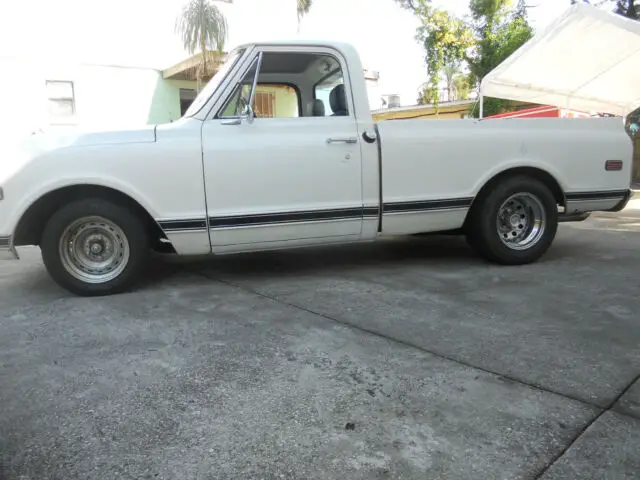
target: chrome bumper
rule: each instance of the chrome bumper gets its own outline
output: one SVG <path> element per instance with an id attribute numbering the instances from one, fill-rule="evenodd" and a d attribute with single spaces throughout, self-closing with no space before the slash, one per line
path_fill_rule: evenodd
<path id="1" fill-rule="evenodd" d="M 0 237 L 0 260 L 18 260 L 19 256 L 14 246 L 13 245 L 11 237 Z"/>
<path id="2" fill-rule="evenodd" d="M 617 203 L 615 207 L 607 211 L 614 212 L 618 212 L 624 209 L 627 205 L 634 195 L 634 194 L 633 190 L 629 189 L 625 191 L 625 193 L 624 197 Z"/>

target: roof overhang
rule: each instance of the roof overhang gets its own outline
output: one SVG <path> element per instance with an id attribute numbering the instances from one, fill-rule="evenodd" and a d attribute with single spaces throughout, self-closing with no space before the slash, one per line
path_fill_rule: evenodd
<path id="1" fill-rule="evenodd" d="M 198 73 L 202 68 L 202 53 L 198 53 L 162 71 L 163 79 L 182 80 L 186 80 L 193 81 L 197 80 Z M 215 74 L 226 59 L 226 53 L 221 53 L 210 51 L 206 51 L 207 68 L 205 73 L 203 71 L 202 80 L 207 81 Z"/>
<path id="2" fill-rule="evenodd" d="M 549 105 L 585 112 L 597 112 L 625 116 L 640 107 L 640 23 L 586 4 L 576 4 L 571 7 L 545 30 L 536 35 L 486 76 L 481 83 L 480 91 L 482 96 Z"/>

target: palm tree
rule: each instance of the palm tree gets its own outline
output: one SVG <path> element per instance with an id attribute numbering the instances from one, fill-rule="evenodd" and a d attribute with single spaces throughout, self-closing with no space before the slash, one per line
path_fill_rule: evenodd
<path id="1" fill-rule="evenodd" d="M 208 62 L 214 63 L 223 51 L 228 34 L 228 26 L 225 16 L 217 6 L 210 0 L 190 0 L 176 21 L 176 29 L 181 35 L 184 47 L 192 56 L 198 49 L 201 54 L 201 63 L 197 72 L 197 89 L 200 89 L 201 78 L 208 73 Z M 313 0 L 296 0 L 297 4 L 298 32 L 302 18 L 309 13 Z M 234 0 L 213 0 L 232 4 Z"/>
<path id="2" fill-rule="evenodd" d="M 213 63 L 222 54 L 228 34 L 228 28 L 226 18 L 220 9 L 210 0 L 190 0 L 188 4 L 183 8 L 182 13 L 176 22 L 176 29 L 181 35 L 184 47 L 192 56 L 198 49 L 201 54 L 201 62 L 197 71 L 197 89 L 200 90 L 201 79 L 208 73 L 207 64 L 209 60 Z M 228 4 L 234 0 L 221 0 Z"/>
<path id="3" fill-rule="evenodd" d="M 298 28 L 298 32 L 300 28 L 300 23 L 303 17 L 308 14 L 309 11 L 312 5 L 312 0 L 297 0 L 297 6 Z"/>

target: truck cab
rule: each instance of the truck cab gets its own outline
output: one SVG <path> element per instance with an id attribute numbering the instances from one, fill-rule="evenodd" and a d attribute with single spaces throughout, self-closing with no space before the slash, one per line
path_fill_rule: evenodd
<path id="1" fill-rule="evenodd" d="M 366 95 L 364 73 L 357 53 L 349 46 L 316 44 L 296 45 L 288 43 L 241 46 L 230 54 L 227 81 L 207 86 L 211 95 L 203 94 L 185 115 L 202 121 L 202 150 L 212 251 L 219 253 L 240 250 L 251 244 L 264 248 L 277 247 L 293 241 L 300 243 L 313 242 L 320 238 L 330 241 L 345 241 L 372 238 L 377 228 L 378 192 L 378 157 L 375 132 Z"/>

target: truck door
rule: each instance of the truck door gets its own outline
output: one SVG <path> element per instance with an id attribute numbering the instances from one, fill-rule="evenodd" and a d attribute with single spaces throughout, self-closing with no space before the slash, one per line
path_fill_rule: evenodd
<path id="1" fill-rule="evenodd" d="M 357 239 L 361 236 L 363 215 L 360 142 L 351 97 L 345 62 L 334 50 L 323 48 L 313 50 L 272 47 L 258 50 L 247 61 L 202 126 L 203 159 L 211 243 L 214 252 L 249 250 Z"/>

